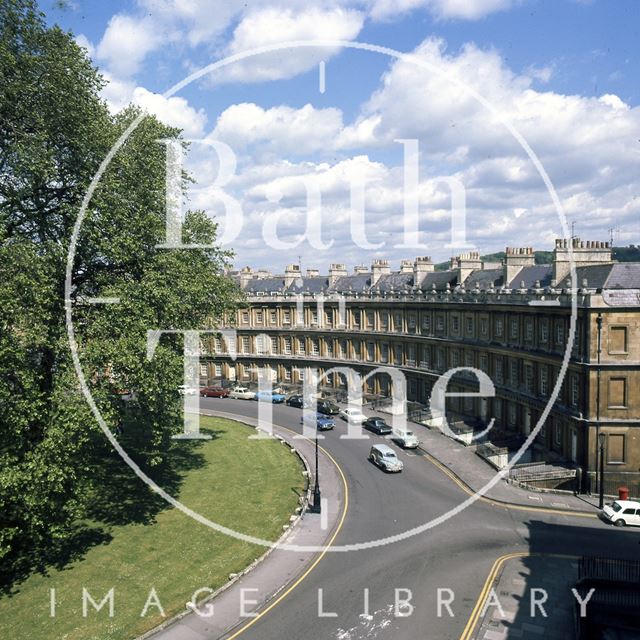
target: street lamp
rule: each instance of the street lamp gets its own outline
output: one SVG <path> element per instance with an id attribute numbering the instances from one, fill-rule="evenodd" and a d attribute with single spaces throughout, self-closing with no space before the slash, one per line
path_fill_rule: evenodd
<path id="1" fill-rule="evenodd" d="M 604 449 L 606 437 L 606 433 L 599 432 L 598 439 L 600 447 L 599 474 L 600 472 L 599 485 L 599 507 L 601 510 L 604 506 Z"/>
<path id="2" fill-rule="evenodd" d="M 321 495 L 319 483 L 319 475 L 318 452 L 318 430 L 317 419 L 316 421 L 315 444 L 315 481 L 313 495 L 313 503 L 308 510 L 312 513 L 321 513 Z"/>

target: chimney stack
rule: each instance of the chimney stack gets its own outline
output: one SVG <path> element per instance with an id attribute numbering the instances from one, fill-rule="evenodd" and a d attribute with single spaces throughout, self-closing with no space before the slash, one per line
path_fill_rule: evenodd
<path id="1" fill-rule="evenodd" d="M 613 262 L 612 251 L 609 242 L 599 241 L 582 241 L 578 238 L 571 238 L 568 242 L 567 239 L 556 239 L 553 255 L 553 278 L 555 282 L 559 282 L 570 275 L 571 263 L 570 248 L 573 254 L 573 260 L 576 268 L 585 266 L 610 264 Z"/>
<path id="2" fill-rule="evenodd" d="M 507 247 L 505 251 L 505 259 L 503 265 L 503 281 L 505 287 L 509 287 L 510 284 L 521 270 L 523 267 L 535 266 L 535 256 L 533 248 L 529 247 Z"/>
<path id="3" fill-rule="evenodd" d="M 386 275 L 390 274 L 390 267 L 388 261 L 380 259 L 376 259 L 372 261 L 371 270 L 372 275 L 371 280 L 372 285 L 376 284 L 382 275 Z"/>
<path id="4" fill-rule="evenodd" d="M 301 277 L 300 266 L 297 264 L 286 265 L 284 278 L 285 280 L 285 287 L 287 288 L 291 286 L 295 281 L 297 279 Z"/>
<path id="5" fill-rule="evenodd" d="M 455 262 L 458 272 L 457 284 L 462 284 L 473 271 L 482 268 L 482 261 L 481 263 L 479 252 L 475 251 L 471 251 L 460 255 L 455 258 Z M 452 267 L 454 263 L 452 259 Z"/>
<path id="6" fill-rule="evenodd" d="M 412 273 L 413 271 L 413 263 L 412 261 L 407 259 L 402 259 L 400 265 L 400 273 Z"/>
<path id="7" fill-rule="evenodd" d="M 434 266 L 430 256 L 425 256 L 423 257 L 417 257 L 414 263 L 413 268 L 414 280 L 413 278 L 414 286 L 420 287 L 427 273 L 434 272 Z"/>
<path id="8" fill-rule="evenodd" d="M 329 272 L 329 277 L 330 285 L 333 285 L 341 277 L 347 276 L 347 272 L 346 265 L 341 263 L 334 263 L 330 265 Z"/>
<path id="9" fill-rule="evenodd" d="M 252 267 L 246 266 L 241 269 L 239 275 L 241 289 L 245 289 L 253 277 Z"/>

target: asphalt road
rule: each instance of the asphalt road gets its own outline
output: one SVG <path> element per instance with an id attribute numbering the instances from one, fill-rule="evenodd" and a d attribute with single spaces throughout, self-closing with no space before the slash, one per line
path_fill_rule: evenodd
<path id="1" fill-rule="evenodd" d="M 312 572 L 275 608 L 238 635 L 229 635 L 249 640 L 311 639 L 344 640 L 375 639 L 386 640 L 457 640 L 461 635 L 492 566 L 499 556 L 514 551 L 548 554 L 597 555 L 635 559 L 640 558 L 639 531 L 618 530 L 597 520 L 539 512 L 525 512 L 479 502 L 430 530 L 401 541 L 357 551 L 333 551 L 327 554 Z M 366 542 L 401 533 L 444 514 L 467 498 L 465 493 L 424 457 L 413 451 L 403 451 L 391 443 L 405 464 L 401 474 L 386 474 L 368 461 L 367 455 L 372 442 L 388 442 L 381 437 L 371 434 L 368 440 L 340 439 L 346 432 L 346 423 L 336 419 L 337 429 L 327 433 L 322 445 L 335 459 L 346 476 L 349 494 L 349 507 L 344 524 L 334 543 L 335 547 Z M 202 408 L 256 417 L 258 404 L 250 401 L 202 398 Z M 299 409 L 276 405 L 273 409 L 273 423 L 301 432 Z M 438 616 L 438 589 L 450 589 L 440 595 L 446 599 L 455 594 L 450 606 L 453 618 L 443 605 Z M 413 609 L 401 605 L 397 612 L 405 617 L 395 616 L 396 589 L 399 600 L 410 598 Z M 319 617 L 319 589 L 322 593 L 322 612 L 338 614 L 331 617 Z M 536 587 L 536 575 L 530 575 L 527 588 Z"/>

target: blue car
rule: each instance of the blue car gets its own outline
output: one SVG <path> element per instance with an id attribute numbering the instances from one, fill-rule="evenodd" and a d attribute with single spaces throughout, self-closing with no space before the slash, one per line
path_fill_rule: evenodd
<path id="1" fill-rule="evenodd" d="M 316 415 L 310 414 L 304 415 L 301 419 L 301 424 L 309 424 L 316 427 L 320 431 L 324 431 L 331 430 L 335 427 L 335 423 L 333 419 L 323 414 L 317 413 Z"/>
<path id="2" fill-rule="evenodd" d="M 260 400 L 276 404 L 283 403 L 286 397 L 284 394 L 276 393 L 272 391 L 258 391 L 255 395 L 255 400 L 260 401 Z"/>

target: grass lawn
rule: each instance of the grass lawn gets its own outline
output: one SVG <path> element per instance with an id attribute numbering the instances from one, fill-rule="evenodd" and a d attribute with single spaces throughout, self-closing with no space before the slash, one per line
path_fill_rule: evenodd
<path id="1" fill-rule="evenodd" d="M 153 605 L 144 618 L 140 617 L 150 589 L 155 588 L 167 617 L 182 611 L 195 590 L 204 587 L 216 588 L 227 582 L 229 573 L 240 571 L 264 552 L 265 548 L 245 543 L 216 532 L 167 505 L 147 524 L 114 525 L 109 528 L 110 542 L 89 548 L 82 558 L 61 569 L 50 569 L 47 575 L 34 574 L 16 586 L 16 594 L 0 598 L 0 638 L 16 640 L 97 640 L 134 638 L 164 620 Z M 182 474 L 177 497 L 185 504 L 213 521 L 245 533 L 276 541 L 305 488 L 301 465 L 297 456 L 277 440 L 257 441 L 246 438 L 256 430 L 229 420 L 201 417 L 201 428 L 216 435 L 211 441 L 182 444 L 196 448 L 199 463 Z M 86 619 L 82 612 L 82 590 L 84 586 L 98 603 L 113 586 L 115 593 L 115 616 L 109 619 L 107 605 L 98 613 L 90 607 Z M 50 588 L 56 589 L 57 608 L 55 617 L 50 617 Z"/>

